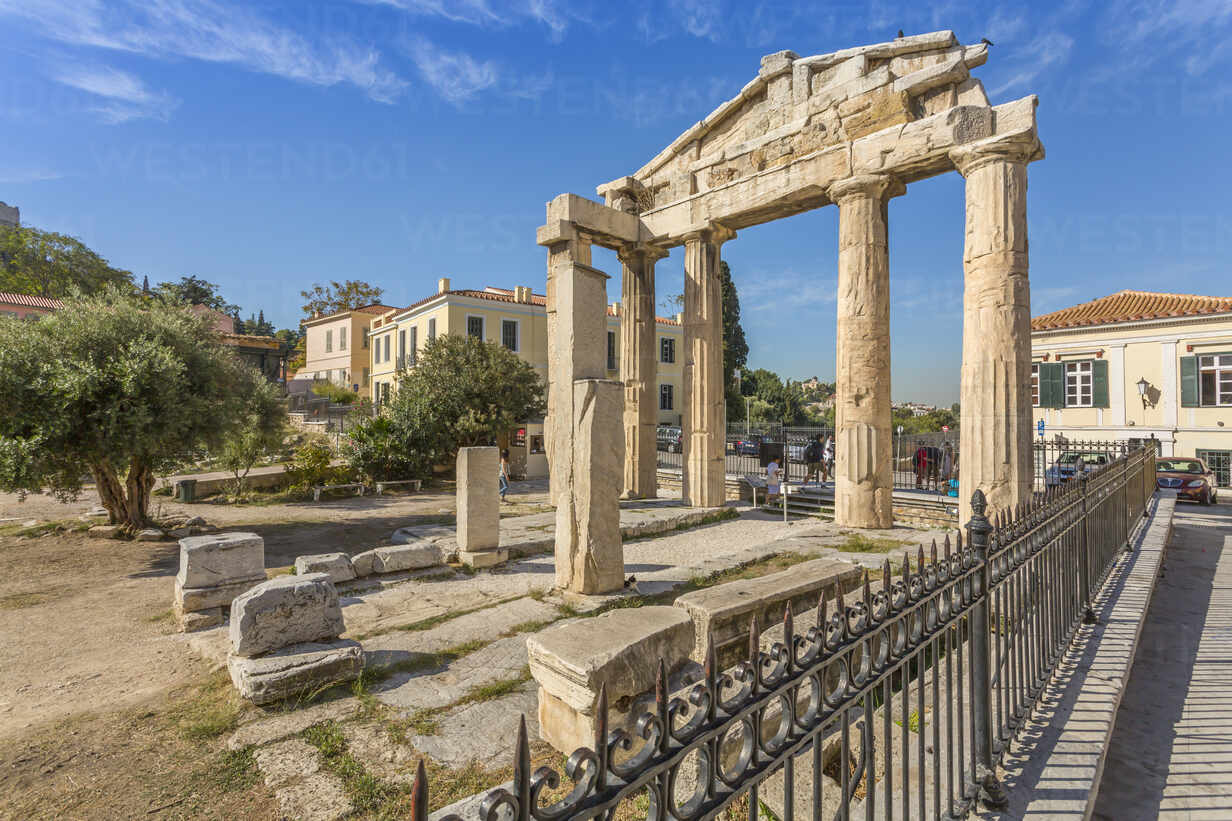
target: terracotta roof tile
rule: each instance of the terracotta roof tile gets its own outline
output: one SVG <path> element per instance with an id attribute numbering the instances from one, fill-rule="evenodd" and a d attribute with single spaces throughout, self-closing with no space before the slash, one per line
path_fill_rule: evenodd
<path id="1" fill-rule="evenodd" d="M 64 303 L 57 299 L 23 294 L 0 292 L 0 303 L 53 310 L 64 308 Z"/>
<path id="2" fill-rule="evenodd" d="M 1133 290 L 1124 290 L 1111 295 L 1033 318 L 1031 325 L 1033 331 L 1083 327 L 1145 320 L 1196 316 L 1232 312 L 1232 297 L 1219 297 L 1163 293 Z"/>

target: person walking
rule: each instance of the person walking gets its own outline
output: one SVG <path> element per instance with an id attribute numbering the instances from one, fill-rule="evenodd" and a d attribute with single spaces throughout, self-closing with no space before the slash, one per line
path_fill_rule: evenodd
<path id="1" fill-rule="evenodd" d="M 927 450 L 922 440 L 917 443 L 917 449 L 914 456 L 915 480 L 915 487 L 922 490 L 926 478 L 929 460 Z"/>
<path id="2" fill-rule="evenodd" d="M 820 435 L 816 435 L 809 443 L 805 449 L 804 457 L 806 464 L 806 471 L 805 482 L 814 481 L 816 477 L 819 477 L 822 471 L 823 449 Z"/>
<path id="3" fill-rule="evenodd" d="M 823 485 L 830 480 L 834 473 L 835 447 L 834 437 L 828 434 L 825 443 L 823 446 L 822 463 L 822 475 L 821 480 Z"/>
<path id="4" fill-rule="evenodd" d="M 499 470 L 499 489 L 500 499 L 502 503 L 508 503 L 506 496 L 509 489 L 509 475 L 510 471 L 509 460 L 509 451 L 506 449 L 501 451 Z"/>
<path id="5" fill-rule="evenodd" d="M 781 470 L 777 458 L 772 458 L 766 469 L 767 483 L 767 504 L 775 502 L 780 494 L 781 480 Z"/>
<path id="6" fill-rule="evenodd" d="M 953 451 L 951 443 L 946 442 L 942 453 L 941 476 L 944 490 L 948 491 L 949 487 L 949 481 L 951 480 L 953 471 Z"/>

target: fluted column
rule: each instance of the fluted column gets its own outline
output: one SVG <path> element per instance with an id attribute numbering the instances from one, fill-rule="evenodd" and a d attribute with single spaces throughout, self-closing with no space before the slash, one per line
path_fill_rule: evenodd
<path id="1" fill-rule="evenodd" d="M 887 229 L 887 200 L 904 192 L 900 183 L 886 175 L 862 175 L 838 182 L 829 189 L 829 197 L 839 206 L 839 238 L 835 416 L 836 436 L 835 475 L 835 523 L 841 526 L 864 528 L 887 528 L 892 526 L 892 466 L 888 240 Z"/>
<path id="2" fill-rule="evenodd" d="M 620 373 L 624 386 L 624 423 L 625 451 L 623 493 L 627 498 L 655 498 L 657 491 L 657 373 L 655 295 L 655 263 L 667 253 L 651 246 L 631 245 L 618 252 L 622 267 L 622 297 L 620 347 Z"/>
<path id="3" fill-rule="evenodd" d="M 683 447 L 682 497 L 689 505 L 697 507 L 717 507 L 725 503 L 725 460 L 726 434 L 725 393 L 723 377 L 723 337 L 721 288 L 719 273 L 721 243 L 735 237 L 735 233 L 716 224 L 709 229 L 686 236 L 685 245 L 684 320 L 684 390 L 687 406 L 683 415 L 682 443 Z"/>
<path id="4" fill-rule="evenodd" d="M 1027 163 L 1043 154 L 1036 141 L 1017 141 L 964 147 L 951 152 L 951 158 L 966 181 L 966 217 L 964 259 L 964 307 L 959 467 L 960 477 L 960 523 L 970 519 L 970 498 L 976 489 L 982 490 L 992 511 L 1008 509 L 1030 498 L 1032 490 L 1030 307 L 1027 225 Z"/>

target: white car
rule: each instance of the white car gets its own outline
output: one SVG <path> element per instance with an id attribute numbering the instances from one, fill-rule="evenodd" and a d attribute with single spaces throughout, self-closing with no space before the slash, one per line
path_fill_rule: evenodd
<path id="1" fill-rule="evenodd" d="M 1113 459 L 1109 454 L 1100 452 L 1064 452 L 1045 472 L 1045 483 L 1047 487 L 1053 487 L 1061 485 L 1078 476 L 1098 469 L 1108 464 Z"/>

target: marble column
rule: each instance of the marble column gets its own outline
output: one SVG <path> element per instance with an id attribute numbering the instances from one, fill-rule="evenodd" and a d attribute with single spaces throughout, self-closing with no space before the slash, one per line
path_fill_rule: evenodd
<path id="1" fill-rule="evenodd" d="M 618 252 L 622 267 L 622 298 L 620 344 L 620 373 L 624 386 L 624 407 L 623 414 L 625 449 L 623 472 L 623 493 L 628 498 L 655 498 L 657 490 L 657 467 L 656 436 L 658 399 L 655 300 L 655 263 L 667 253 L 651 246 L 631 245 Z"/>
<path id="2" fill-rule="evenodd" d="M 548 363 L 546 394 L 547 411 L 544 420 L 545 449 L 549 467 L 549 501 L 555 505 L 561 488 L 565 470 L 560 463 L 571 459 L 571 448 L 568 444 L 573 422 L 572 403 L 572 383 L 578 376 L 574 374 L 571 357 L 559 354 L 560 341 L 557 305 L 557 269 L 570 270 L 573 263 L 589 266 L 591 259 L 591 244 L 588 238 L 576 230 L 571 223 L 549 220 L 551 235 L 540 240 L 548 249 L 546 291 L 546 304 Z M 558 440 L 564 440 L 566 446 L 562 450 L 556 447 Z M 556 430 L 556 420 L 564 420 L 560 432 Z M 556 391 L 553 386 L 566 386 Z"/>
<path id="3" fill-rule="evenodd" d="M 835 523 L 841 526 L 863 528 L 889 528 L 893 525 L 890 342 L 890 315 L 887 200 L 904 192 L 901 184 L 887 175 L 860 175 L 833 184 L 827 193 L 839 208 L 839 236 L 835 420 Z"/>
<path id="4" fill-rule="evenodd" d="M 1030 373 L 1031 359 L 1027 221 L 1027 163 L 1043 154 L 1037 142 L 1018 141 L 964 146 L 949 155 L 966 182 L 966 219 L 964 257 L 963 336 L 959 469 L 960 473 L 960 523 L 969 521 L 971 496 L 977 488 L 985 492 L 991 513 L 1013 507 L 1030 498 L 1033 484 Z"/>
<path id="5" fill-rule="evenodd" d="M 719 273 L 721 244 L 735 236 L 734 232 L 715 224 L 709 229 L 688 235 L 685 240 L 684 321 L 684 391 L 686 406 L 683 416 L 682 444 L 683 450 L 682 497 L 688 505 L 699 507 L 717 507 L 725 503 L 725 459 L 726 437 L 725 389 L 723 382 L 723 339 L 721 287 Z"/>

